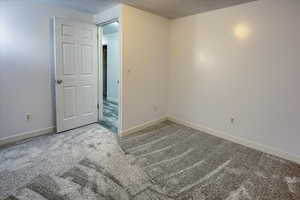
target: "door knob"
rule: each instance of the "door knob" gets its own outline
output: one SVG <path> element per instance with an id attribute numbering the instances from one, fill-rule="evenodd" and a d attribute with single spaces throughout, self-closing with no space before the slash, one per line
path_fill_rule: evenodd
<path id="1" fill-rule="evenodd" d="M 61 80 L 56 80 L 57 84 L 62 84 L 63 81 Z"/>

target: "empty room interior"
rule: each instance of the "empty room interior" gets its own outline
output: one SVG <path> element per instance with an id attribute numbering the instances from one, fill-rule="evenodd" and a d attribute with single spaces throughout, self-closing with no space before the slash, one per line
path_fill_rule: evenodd
<path id="1" fill-rule="evenodd" d="M 0 0 L 0 200 L 300 200 L 300 34 L 300 0 L 294 0 Z"/>

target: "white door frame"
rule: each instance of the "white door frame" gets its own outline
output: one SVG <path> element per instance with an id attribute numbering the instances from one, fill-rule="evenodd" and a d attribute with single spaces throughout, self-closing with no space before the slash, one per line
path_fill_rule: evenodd
<path id="1" fill-rule="evenodd" d="M 98 95 L 99 111 L 99 121 L 103 119 L 103 75 L 102 77 L 103 71 L 103 64 L 102 45 L 103 31 L 102 27 L 105 25 L 115 22 L 119 22 L 119 29 L 118 33 L 119 43 L 119 53 L 120 57 L 119 72 L 119 81 L 118 102 L 118 134 L 120 135 L 122 131 L 122 107 L 123 103 L 122 88 L 123 84 L 122 61 L 122 24 L 120 18 L 113 18 L 113 19 L 97 24 L 98 28 L 98 50 L 99 62 L 98 60 L 99 66 L 99 71 L 98 76 L 99 74 L 98 83 L 98 87 L 99 85 L 98 91 L 99 91 Z"/>
<path id="2" fill-rule="evenodd" d="M 104 120 L 103 119 L 103 96 L 102 98 L 103 92 L 103 56 L 102 41 L 103 35 L 103 31 L 102 27 L 97 25 L 97 31 L 98 37 L 97 41 L 98 57 L 98 98 L 98 121 Z"/>

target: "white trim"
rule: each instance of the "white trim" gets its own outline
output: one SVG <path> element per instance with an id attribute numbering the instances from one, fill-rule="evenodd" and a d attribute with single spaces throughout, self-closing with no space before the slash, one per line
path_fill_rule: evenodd
<path id="1" fill-rule="evenodd" d="M 123 128 L 123 104 L 124 100 L 123 93 L 123 84 L 125 85 L 125 83 L 123 83 L 123 75 L 123 52 L 124 54 L 123 47 L 123 20 L 121 16 L 121 14 L 118 19 L 119 23 L 119 33 L 118 31 L 119 37 L 118 35 L 119 41 L 119 59 L 120 57 L 119 66 L 119 80 L 118 103 L 118 122 L 119 120 L 118 127 L 118 135 L 121 135 L 121 131 Z M 121 10 L 121 7 L 120 8 Z"/>
<path id="2" fill-rule="evenodd" d="M 138 131 L 142 130 L 146 128 L 157 124 L 167 120 L 169 118 L 165 117 L 161 117 L 163 118 L 157 119 L 150 121 L 144 123 L 128 129 L 120 132 L 120 136 L 122 137 L 127 136 Z"/>
<path id="3" fill-rule="evenodd" d="M 294 155 L 266 145 L 260 144 L 250 140 L 230 135 L 224 132 L 219 131 L 200 125 L 196 124 L 183 120 L 174 117 L 168 116 L 167 119 L 171 121 L 179 124 L 184 125 L 197 130 L 213 135 L 217 137 L 237 143 L 263 152 L 265 153 L 274 155 L 282 158 L 288 160 L 295 162 L 299 164 L 300 164 L 300 157 L 296 155 Z"/>
<path id="4" fill-rule="evenodd" d="M 55 133 L 55 127 L 49 127 L 47 128 L 41 129 L 23 133 L 8 137 L 0 139 L 0 146 L 2 146 L 8 144 L 13 143 L 27 139 L 34 137 L 35 137 L 52 133 Z"/>
<path id="5" fill-rule="evenodd" d="M 102 56 L 103 48 L 102 44 L 103 34 L 103 30 L 102 26 L 98 26 L 97 24 L 97 41 L 98 57 L 97 55 L 98 63 L 98 98 L 97 96 L 98 104 L 98 121 L 104 120 L 103 119 L 103 54 Z"/>
<path id="6" fill-rule="evenodd" d="M 97 25 L 99 25 L 103 24 L 107 22 L 109 22 L 114 19 L 119 18 L 121 15 L 122 10 L 122 6 L 123 5 L 119 4 L 98 14 L 94 15 L 94 20 Z"/>

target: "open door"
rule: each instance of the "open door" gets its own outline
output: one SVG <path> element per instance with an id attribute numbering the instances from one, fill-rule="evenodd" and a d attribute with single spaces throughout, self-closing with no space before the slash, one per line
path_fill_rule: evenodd
<path id="1" fill-rule="evenodd" d="M 55 76 L 56 84 L 55 88 L 56 92 L 56 120 L 57 132 L 60 132 L 81 126 L 96 122 L 98 121 L 98 110 L 97 105 L 98 89 L 98 77 L 97 54 L 97 25 L 81 23 L 59 18 L 55 18 L 54 22 L 55 38 Z"/>

